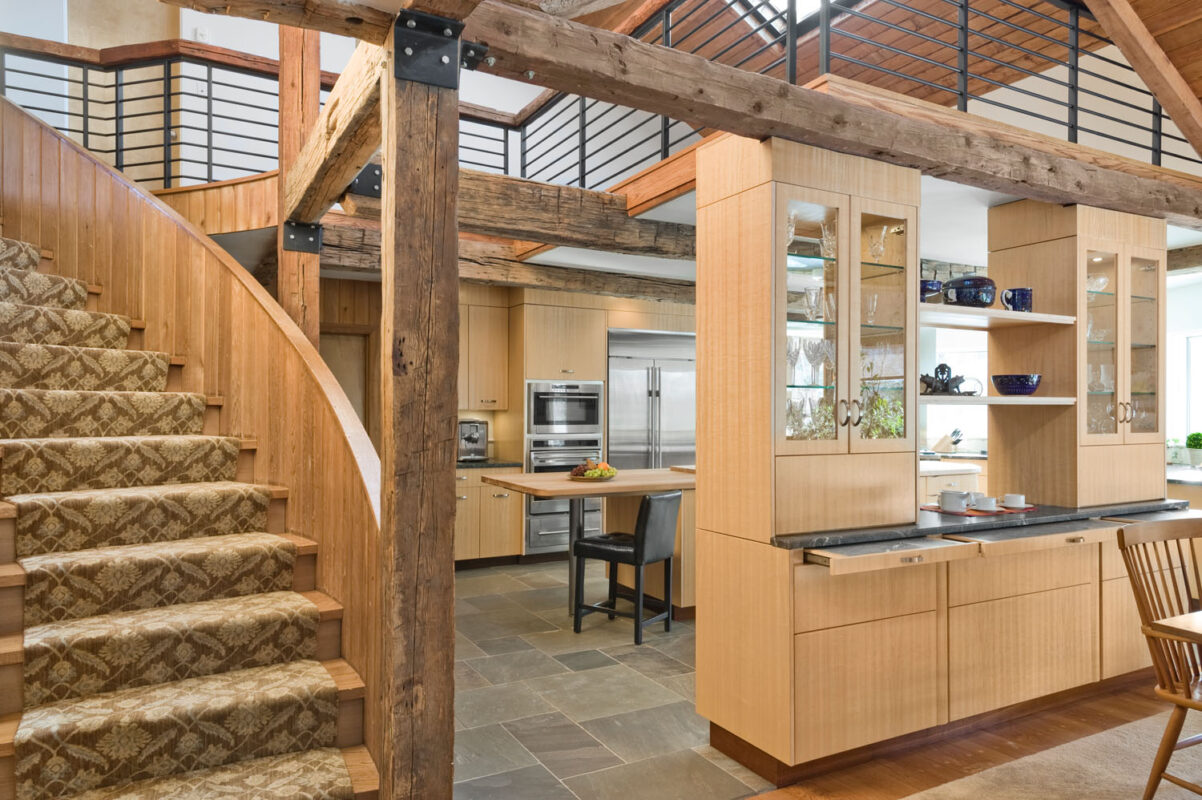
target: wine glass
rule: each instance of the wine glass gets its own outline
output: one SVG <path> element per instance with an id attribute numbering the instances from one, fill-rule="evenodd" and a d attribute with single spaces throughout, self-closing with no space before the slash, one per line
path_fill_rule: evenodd
<path id="1" fill-rule="evenodd" d="M 820 287 L 809 287 L 804 290 L 807 304 L 809 311 L 809 319 L 814 321 L 822 319 L 823 305 Z"/>
<path id="2" fill-rule="evenodd" d="M 864 296 L 865 312 L 865 320 L 866 324 L 871 325 L 875 323 L 875 317 L 878 305 L 879 297 L 877 293 L 869 293 Z"/>
<path id="3" fill-rule="evenodd" d="M 833 374 L 835 364 L 836 348 L 836 341 L 829 339 L 822 340 L 823 348 L 823 359 L 828 371 Z"/>
<path id="4" fill-rule="evenodd" d="M 833 291 L 828 291 L 825 295 L 825 300 L 826 320 L 830 322 L 835 322 L 837 318 L 836 312 L 837 306 L 837 294 Z"/>
<path id="5" fill-rule="evenodd" d="M 795 336 L 788 336 L 786 343 L 787 377 L 786 378 L 786 384 L 793 384 L 796 380 L 796 370 L 798 362 L 802 353 L 802 344 L 803 340 Z"/>
<path id="6" fill-rule="evenodd" d="M 820 223 L 820 247 L 821 255 L 825 258 L 835 258 L 837 251 L 837 221 L 833 219 L 828 222 L 824 222 Z"/>
<path id="7" fill-rule="evenodd" d="M 814 386 L 821 386 L 821 374 L 820 370 L 824 360 L 825 350 L 825 340 L 821 339 L 807 339 L 803 341 L 803 351 L 811 366 L 811 379 L 810 384 Z"/>
<path id="8" fill-rule="evenodd" d="M 873 262 L 880 263 L 884 255 L 886 247 L 885 242 L 889 229 L 887 225 L 881 227 L 879 235 L 870 235 L 869 242 L 869 246 L 870 256 Z"/>

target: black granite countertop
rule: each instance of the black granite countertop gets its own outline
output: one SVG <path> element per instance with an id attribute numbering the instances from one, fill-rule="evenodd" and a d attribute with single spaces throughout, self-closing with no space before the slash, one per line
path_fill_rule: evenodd
<path id="1" fill-rule="evenodd" d="M 520 462 L 489 460 L 481 461 L 459 461 L 455 464 L 457 469 L 487 469 L 510 468 L 522 468 L 524 463 Z"/>
<path id="2" fill-rule="evenodd" d="M 919 510 L 918 521 L 911 525 L 784 535 L 775 536 L 772 541 L 775 546 L 787 549 L 822 548 L 860 543 L 888 541 L 935 535 L 966 534 L 982 531 L 1030 526 L 1114 516 L 1121 516 L 1187 509 L 1189 502 L 1177 500 L 1162 500 L 1080 508 L 1042 506 L 1031 512 L 982 517 L 964 517 Z"/>

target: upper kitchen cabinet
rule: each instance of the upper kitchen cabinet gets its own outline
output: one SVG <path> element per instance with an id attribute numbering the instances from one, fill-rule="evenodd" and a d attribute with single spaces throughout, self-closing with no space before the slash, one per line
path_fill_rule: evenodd
<path id="1" fill-rule="evenodd" d="M 778 140 L 760 142 L 727 135 L 698 150 L 698 294 L 709 293 L 713 303 L 698 304 L 698 360 L 722 365 L 725 379 L 707 386 L 704 369 L 699 377 L 698 479 L 726 485 L 724 502 L 700 506 L 698 527 L 763 540 L 777 534 L 912 522 L 917 514 L 915 464 L 918 171 Z M 816 492 L 825 493 L 822 503 L 811 502 Z"/>
<path id="2" fill-rule="evenodd" d="M 1085 206 L 1061 206 L 1021 200 L 990 209 L 990 275 L 1001 289 L 1022 286 L 1033 287 L 1035 311 L 1076 316 L 1075 329 L 1026 327 L 991 334 L 989 357 L 991 372 L 1042 373 L 1041 395 L 1076 397 L 1076 405 L 1057 408 L 990 408 L 990 483 L 1027 495 L 1036 503 L 1075 506 L 1164 498 L 1164 420 L 1166 229 L 1164 221 Z"/>
<path id="3" fill-rule="evenodd" d="M 524 343 L 525 379 L 567 381 L 602 380 L 606 379 L 606 311 L 598 308 L 577 308 L 526 304 L 518 307 L 521 311 L 515 314 L 521 321 L 521 331 Z"/>
<path id="4" fill-rule="evenodd" d="M 508 386 L 509 364 L 509 300 L 507 290 L 499 287 L 469 285 L 461 287 L 460 293 L 459 366 L 459 411 L 498 411 L 507 409 L 509 404 Z"/>

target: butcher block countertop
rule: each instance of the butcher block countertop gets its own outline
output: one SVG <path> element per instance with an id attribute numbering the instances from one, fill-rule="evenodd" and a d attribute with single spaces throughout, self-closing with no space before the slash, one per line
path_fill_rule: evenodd
<path id="1" fill-rule="evenodd" d="M 483 482 L 526 494 L 541 499 L 583 497 L 634 496 L 677 490 L 695 489 L 695 479 L 694 475 L 670 469 L 649 469 L 645 470 L 622 470 L 611 481 L 595 482 L 570 480 L 566 473 L 531 473 L 488 475 L 482 476 Z"/>

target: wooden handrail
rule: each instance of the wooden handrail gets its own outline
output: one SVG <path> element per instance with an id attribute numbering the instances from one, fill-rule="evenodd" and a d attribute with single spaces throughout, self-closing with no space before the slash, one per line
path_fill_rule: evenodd
<path id="1" fill-rule="evenodd" d="M 279 79 L 279 62 L 273 59 L 244 53 L 230 49 L 184 39 L 172 39 L 97 49 L 66 44 L 38 38 L 0 32 L 0 49 L 73 61 L 105 69 L 138 65 L 145 62 L 180 57 L 198 59 Z M 477 121 L 515 127 L 517 123 L 516 115 L 469 103 L 460 102 L 460 116 Z M 321 83 L 323 90 L 332 88 L 340 74 L 322 70 Z"/>
<path id="2" fill-rule="evenodd" d="M 261 285 L 207 236 L 149 192 L 6 99 L 0 102 L 0 212 L 5 236 L 30 241 L 54 253 L 53 272 L 104 286 L 96 309 L 145 320 L 143 347 L 185 358 L 181 390 L 222 397 L 221 433 L 257 440 L 255 481 L 288 487 L 287 530 L 318 542 L 317 587 L 343 604 L 342 655 L 366 682 L 365 740 L 378 765 L 386 756 L 380 714 L 385 707 L 382 648 L 392 633 L 381 611 L 388 572 L 380 529 L 380 459 L 347 397 L 316 349 Z"/>

